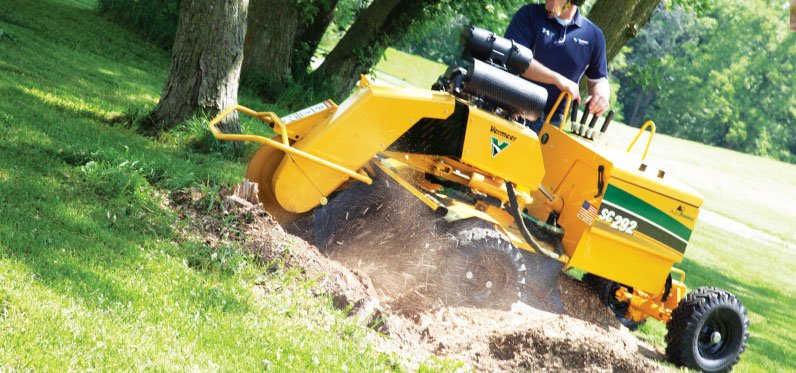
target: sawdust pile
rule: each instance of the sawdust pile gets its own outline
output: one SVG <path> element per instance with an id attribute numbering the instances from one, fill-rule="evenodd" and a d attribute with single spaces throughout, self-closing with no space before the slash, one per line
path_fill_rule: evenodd
<path id="1" fill-rule="evenodd" d="M 208 244 L 227 239 L 241 240 L 263 263 L 281 262 L 287 268 L 297 268 L 319 283 L 319 291 L 332 297 L 335 308 L 347 309 L 365 325 L 373 327 L 380 333 L 371 333 L 372 343 L 377 349 L 400 356 L 408 368 L 415 368 L 432 356 L 456 359 L 479 371 L 510 370 L 551 371 L 666 371 L 653 360 L 663 360 L 661 353 L 639 341 L 612 316 L 584 285 L 563 273 L 557 279 L 567 315 L 557 315 L 516 303 L 509 309 L 484 309 L 446 305 L 426 301 L 423 297 L 394 298 L 392 294 L 412 294 L 405 289 L 379 289 L 368 274 L 381 273 L 393 277 L 396 272 L 384 267 L 361 271 L 369 265 L 367 261 L 353 262 L 354 255 L 340 255 L 346 252 L 343 244 L 329 256 L 343 257 L 345 264 L 326 256 L 302 239 L 287 232 L 258 206 L 236 197 L 228 197 L 229 191 L 222 191 L 215 197 L 221 200 L 213 215 L 197 207 L 205 196 L 193 191 L 172 193 L 168 204 L 182 214 L 192 217 L 194 231 L 202 231 Z M 424 282 L 378 278 L 379 283 L 416 285 Z M 220 216 L 238 216 L 233 227 L 221 222 Z M 390 254 L 389 247 L 379 247 L 386 254 Z M 401 259 L 392 251 L 392 260 Z"/>

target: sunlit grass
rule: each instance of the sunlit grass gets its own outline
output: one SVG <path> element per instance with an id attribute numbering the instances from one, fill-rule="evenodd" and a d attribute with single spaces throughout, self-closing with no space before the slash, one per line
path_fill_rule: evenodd
<path id="1" fill-rule="evenodd" d="M 309 291 L 311 284 L 294 273 L 267 272 L 238 245 L 209 248 L 200 238 L 180 233 L 189 221 L 161 206 L 168 189 L 230 185 L 242 177 L 245 163 L 206 140 L 205 120 L 199 117 L 159 140 L 145 138 L 116 119 L 121 116 L 139 117 L 155 106 L 165 77 L 170 56 L 94 14 L 91 2 L 55 1 L 30 2 L 11 0 L 0 2 L 0 30 L 13 37 L 0 39 L 0 192 L 0 370 L 12 369 L 53 371 L 200 370 L 258 371 L 270 368 L 285 371 L 368 371 L 389 369 L 391 358 L 373 351 L 363 338 L 367 331 L 331 307 L 330 301 Z M 243 96 L 242 101 L 262 110 L 251 96 Z M 226 255 L 212 257 L 214 250 Z"/>
<path id="2" fill-rule="evenodd" d="M 438 77 L 446 71 L 447 67 L 446 65 L 406 53 L 392 48 L 388 48 L 379 63 L 377 64 L 375 74 L 378 78 L 380 73 L 385 73 L 389 75 L 403 80 L 409 84 L 417 87 L 428 88 L 437 81 Z"/>

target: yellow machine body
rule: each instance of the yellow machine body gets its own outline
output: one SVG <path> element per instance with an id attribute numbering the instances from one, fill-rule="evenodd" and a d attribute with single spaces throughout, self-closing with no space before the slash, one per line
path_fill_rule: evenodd
<path id="1" fill-rule="evenodd" d="M 703 199 L 697 192 L 662 171 L 651 169 L 639 159 L 634 159 L 625 154 L 598 147 L 592 142 L 566 133 L 552 126 L 546 126 L 541 133 L 546 173 L 542 185 L 565 202 L 559 212 L 558 222 L 566 231 L 562 241 L 569 260 L 568 265 L 651 294 L 661 293 L 674 263 L 681 261 Z M 546 207 L 535 204 L 530 213 L 539 219 L 545 219 L 550 212 Z"/>
<path id="2" fill-rule="evenodd" d="M 515 122 L 510 121 L 473 107 L 470 108 L 461 157 L 462 162 L 487 173 L 509 179 L 522 188 L 535 187 L 539 185 L 544 174 L 544 169 L 539 167 L 542 162 L 542 155 L 538 138 L 532 130 Z"/>
<path id="3" fill-rule="evenodd" d="M 270 113 L 257 113 L 242 107 L 233 108 L 272 124 L 278 137 L 271 139 L 254 136 L 220 134 L 214 126 L 233 110 L 223 112 L 211 122 L 210 129 L 220 139 L 256 141 L 265 144 L 249 164 L 248 179 L 260 183 L 260 199 L 278 220 L 290 220 L 297 214 L 312 210 L 352 178 L 369 184 L 371 178 L 361 169 L 371 162 L 434 210 L 442 209 L 447 220 L 476 218 L 494 223 L 519 249 L 534 250 L 523 238 L 519 227 L 505 207 L 509 199 L 506 181 L 515 185 L 517 199 L 528 215 L 540 221 L 547 221 L 553 215 L 564 232 L 562 240 L 563 252 L 556 256 L 567 267 L 574 267 L 625 285 L 629 289 L 617 295 L 630 302 L 629 317 L 635 321 L 650 317 L 667 320 L 679 300 L 685 295 L 684 275 L 667 283 L 673 264 L 681 261 L 703 199 L 699 194 L 662 172 L 651 168 L 623 153 L 612 152 L 589 141 L 547 124 L 538 135 L 526 127 L 488 112 L 442 91 L 399 88 L 374 84 L 363 77 L 358 90 L 338 107 L 329 101 L 281 119 Z M 448 197 L 441 184 L 429 179 L 427 175 L 468 188 L 472 194 L 485 197 L 473 203 Z M 431 152 L 400 145 L 409 138 L 416 144 L 434 144 L 445 151 Z"/>
<path id="4" fill-rule="evenodd" d="M 301 138 L 293 143 L 292 147 L 349 169 L 360 169 L 378 153 L 384 150 L 422 117 L 445 118 L 453 112 L 455 98 L 443 92 L 415 89 L 398 89 L 393 87 L 371 85 L 367 80 L 363 80 L 362 87 L 339 106 L 333 116 L 327 121 L 320 121 Z M 317 206 L 350 178 L 317 162 L 288 155 L 280 163 L 270 178 L 273 192 L 278 203 L 287 211 L 298 213 L 306 212 Z"/>

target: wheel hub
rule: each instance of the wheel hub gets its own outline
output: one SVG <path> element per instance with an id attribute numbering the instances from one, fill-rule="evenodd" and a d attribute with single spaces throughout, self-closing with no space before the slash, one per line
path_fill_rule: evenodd
<path id="1" fill-rule="evenodd" d="M 717 331 L 715 331 L 711 334 L 710 339 L 711 343 L 714 344 L 718 344 L 721 342 L 722 338 L 721 334 Z"/>

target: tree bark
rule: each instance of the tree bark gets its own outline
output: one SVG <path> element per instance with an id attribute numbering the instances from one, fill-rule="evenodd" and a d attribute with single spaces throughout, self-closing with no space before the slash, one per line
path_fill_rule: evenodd
<path id="1" fill-rule="evenodd" d="M 167 130 L 199 113 L 214 115 L 222 109 L 236 104 L 239 77 L 243 53 L 243 45 L 246 23 L 248 0 L 192 0 L 181 2 L 180 13 L 168 76 L 158 104 L 145 123 L 143 129 L 156 132 Z M 231 116 L 221 124 L 221 128 L 227 131 L 240 132 L 237 116 Z"/>
<path id="2" fill-rule="evenodd" d="M 333 84 L 332 91 L 335 98 L 341 98 L 348 94 L 359 79 L 360 74 L 364 74 L 368 72 L 383 54 L 386 48 L 401 38 L 413 23 L 423 21 L 429 7 L 441 0 L 374 0 L 369 7 L 359 15 L 344 36 L 318 69 L 310 75 L 313 80 Z"/>
<path id="3" fill-rule="evenodd" d="M 601 0 L 596 2 L 587 15 L 589 19 L 602 29 L 606 42 L 606 56 L 609 63 L 618 54 L 621 49 L 649 21 L 654 10 L 661 0 Z"/>
<path id="4" fill-rule="evenodd" d="M 294 42 L 293 77 L 304 77 L 308 71 L 313 57 L 318 47 L 323 36 L 333 19 L 338 0 L 312 0 L 318 12 L 309 24 L 300 27 Z"/>
<path id="5" fill-rule="evenodd" d="M 247 85 L 253 87 L 267 100 L 273 100 L 287 85 L 291 78 L 291 61 L 293 54 L 293 44 L 299 27 L 298 8 L 293 1 L 281 0 L 251 0 L 247 32 L 244 45 L 244 56 L 242 70 L 242 78 Z"/>

